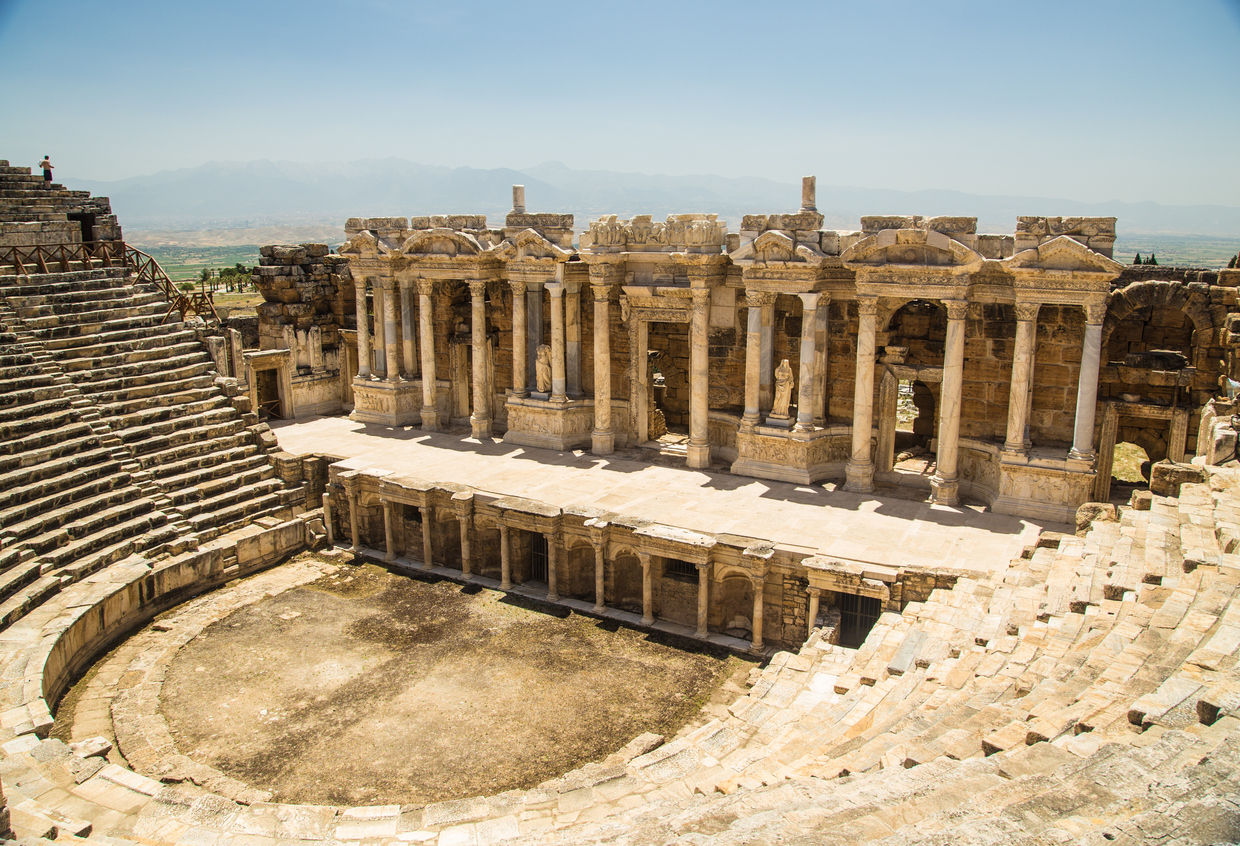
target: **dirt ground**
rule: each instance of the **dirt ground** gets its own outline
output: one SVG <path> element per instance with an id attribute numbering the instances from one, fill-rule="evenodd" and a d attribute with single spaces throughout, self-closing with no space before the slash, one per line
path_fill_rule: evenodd
<path id="1" fill-rule="evenodd" d="M 577 615 L 559 617 L 529 609 L 495 591 L 404 578 L 370 565 L 347 569 L 244 608 L 215 623 L 177 654 L 164 683 L 162 709 L 181 752 L 254 786 L 274 791 L 277 801 L 323 804 L 415 804 L 530 787 L 586 762 L 605 757 L 645 730 L 671 736 L 731 677 L 748 668 L 740 661 L 654 643 L 643 634 Z"/>

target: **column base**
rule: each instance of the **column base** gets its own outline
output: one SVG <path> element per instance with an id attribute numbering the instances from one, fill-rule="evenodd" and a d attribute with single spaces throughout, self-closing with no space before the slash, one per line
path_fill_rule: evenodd
<path id="1" fill-rule="evenodd" d="M 875 489 L 873 480 L 874 466 L 872 462 L 859 463 L 850 460 L 846 465 L 845 469 L 846 475 L 845 490 L 858 493 L 873 493 Z"/>
<path id="2" fill-rule="evenodd" d="M 959 502 L 959 483 L 957 479 L 948 480 L 935 477 L 931 479 L 932 501 L 936 504 L 948 506 L 957 506 Z"/>
<path id="3" fill-rule="evenodd" d="M 1077 461 L 1091 462 L 1095 459 L 1096 454 L 1093 450 L 1081 451 L 1074 447 L 1069 450 L 1067 457 L 1072 460 Z"/>
<path id="4" fill-rule="evenodd" d="M 705 469 L 710 467 L 711 461 L 710 447 L 709 443 L 703 444 L 695 444 L 690 442 L 687 447 L 687 464 L 689 468 L 696 469 Z"/>
<path id="5" fill-rule="evenodd" d="M 598 614 L 604 614 L 606 611 L 606 606 L 602 604 L 597 604 L 591 608 L 592 612 Z"/>
<path id="6" fill-rule="evenodd" d="M 1013 463 L 1024 464 L 1028 462 L 1028 450 L 1023 444 L 1014 446 L 1005 444 L 1000 453 L 1001 460 L 1006 463 Z"/>
<path id="7" fill-rule="evenodd" d="M 614 453 L 614 432 L 610 430 L 603 431 L 599 430 L 592 431 L 592 444 L 591 449 L 592 453 L 599 455 L 608 455 Z"/>
<path id="8" fill-rule="evenodd" d="M 557 602 L 560 600 L 560 596 L 558 594 L 548 593 L 546 596 L 546 601 L 551 602 Z"/>
<path id="9" fill-rule="evenodd" d="M 648 617 L 644 616 L 641 619 L 640 624 L 644 626 L 651 626 L 654 624 L 655 620 L 653 616 Z"/>
<path id="10" fill-rule="evenodd" d="M 422 429 L 425 431 L 439 431 L 440 427 L 439 421 L 439 417 L 437 409 L 429 409 L 424 407 L 421 412 Z"/>
<path id="11" fill-rule="evenodd" d="M 493 434 L 493 422 L 490 418 L 484 419 L 476 419 L 471 416 L 471 437 L 478 440 L 487 439 L 491 438 Z"/>

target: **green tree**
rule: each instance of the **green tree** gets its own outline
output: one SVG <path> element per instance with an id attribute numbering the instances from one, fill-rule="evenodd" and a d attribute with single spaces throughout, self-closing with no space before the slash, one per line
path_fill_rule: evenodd
<path id="1" fill-rule="evenodd" d="M 210 280 L 211 276 L 211 269 L 204 267 L 201 272 L 199 277 L 200 281 L 205 283 Z"/>
<path id="2" fill-rule="evenodd" d="M 1158 265 L 1155 254 L 1151 253 L 1146 263 L 1149 265 Z"/>
<path id="3" fill-rule="evenodd" d="M 190 281 L 180 283 L 178 287 L 182 292 L 189 293 L 194 290 L 194 283 Z"/>
<path id="4" fill-rule="evenodd" d="M 1237 260 L 1240 255 L 1236 256 L 1233 256 L 1229 261 L 1228 265 L 1228 269 L 1235 269 L 1237 265 Z"/>
<path id="5" fill-rule="evenodd" d="M 1142 265 L 1143 261 L 1140 253 L 1138 252 L 1134 260 L 1133 265 Z"/>

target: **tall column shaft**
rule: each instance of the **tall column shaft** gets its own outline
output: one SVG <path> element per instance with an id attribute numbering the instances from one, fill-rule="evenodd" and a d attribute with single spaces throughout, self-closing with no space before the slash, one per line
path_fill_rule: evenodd
<path id="1" fill-rule="evenodd" d="M 423 402 L 421 412 L 422 428 L 427 431 L 437 431 L 439 427 L 439 417 L 437 407 L 437 395 L 432 296 L 434 286 L 432 280 L 418 279 L 417 284 L 419 296 L 419 323 L 422 364 Z"/>
<path id="2" fill-rule="evenodd" d="M 326 532 L 326 538 L 328 547 L 334 547 L 335 543 L 334 518 L 334 510 L 332 504 L 331 492 L 324 492 L 321 498 L 321 504 L 323 511 L 323 521 Z"/>
<path id="3" fill-rule="evenodd" d="M 528 391 L 537 390 L 536 375 L 536 361 L 538 347 L 543 344 L 544 318 L 544 302 L 543 293 L 544 283 L 539 282 L 530 285 L 527 294 L 527 324 L 526 328 L 527 386 Z"/>
<path id="4" fill-rule="evenodd" d="M 385 536 L 385 562 L 395 562 L 396 552 L 394 536 L 395 528 L 394 504 L 390 501 L 383 501 L 382 504 L 384 520 Z"/>
<path id="5" fill-rule="evenodd" d="M 867 494 L 873 491 L 873 463 L 870 452 L 870 444 L 872 424 L 875 363 L 877 302 L 873 297 L 858 301 L 859 323 L 857 342 L 851 456 L 846 466 L 846 489 Z"/>
<path id="6" fill-rule="evenodd" d="M 602 613 L 605 609 L 605 547 L 603 543 L 598 543 L 594 545 L 595 559 L 595 601 L 593 609 L 596 613 Z"/>
<path id="7" fill-rule="evenodd" d="M 802 330 L 799 360 L 800 358 L 796 431 L 810 431 L 814 426 L 815 397 L 818 388 L 816 373 L 817 312 L 820 294 L 813 293 L 799 295 L 803 305 Z"/>
<path id="8" fill-rule="evenodd" d="M 368 379 L 371 375 L 371 350 L 369 320 L 366 289 L 366 283 L 364 279 L 360 279 L 355 282 L 355 310 L 357 329 L 358 368 L 358 377 Z"/>
<path id="9" fill-rule="evenodd" d="M 569 397 L 576 398 L 581 397 L 581 300 L 580 293 L 575 282 L 574 285 L 566 287 L 564 297 L 565 329 L 566 381 L 566 392 Z"/>
<path id="10" fill-rule="evenodd" d="M 471 434 L 473 438 L 479 439 L 492 437 L 492 402 L 490 391 L 491 374 L 487 372 L 489 357 L 487 353 L 486 312 L 485 303 L 486 283 L 481 281 L 471 281 L 469 285 L 471 293 L 471 350 L 473 391 L 471 421 Z"/>
<path id="11" fill-rule="evenodd" d="M 1102 325 L 1105 314 L 1105 303 L 1086 305 L 1087 319 L 1083 344 L 1076 405 L 1073 445 L 1069 453 L 1070 458 L 1091 461 L 1094 457 L 1093 440 L 1101 350 Z"/>
<path id="12" fill-rule="evenodd" d="M 563 283 L 546 283 L 546 288 L 550 295 L 551 317 L 551 361 L 552 368 L 551 402 L 563 402 L 567 401 L 566 391 L 566 360 L 565 347 Z"/>
<path id="13" fill-rule="evenodd" d="M 961 417 L 965 321 L 968 303 L 963 300 L 944 300 L 948 314 L 940 405 L 940 420 L 935 474 L 932 480 L 934 502 L 946 505 L 956 505 L 959 499 L 958 462 L 960 421 Z"/>
<path id="14" fill-rule="evenodd" d="M 462 571 L 463 576 L 467 579 L 472 578 L 472 566 L 471 535 L 472 521 L 469 516 L 458 516 L 458 520 L 460 524 L 460 543 L 461 549 Z"/>
<path id="15" fill-rule="evenodd" d="M 431 569 L 433 565 L 432 531 L 433 517 L 433 508 L 429 506 L 421 506 L 419 509 L 422 519 L 423 560 L 422 565 L 422 569 Z"/>
<path id="16" fill-rule="evenodd" d="M 775 295 L 771 295 L 769 302 L 764 299 L 760 308 L 760 323 L 759 416 L 763 417 L 771 410 L 774 397 L 774 345 L 773 332 Z"/>
<path id="17" fill-rule="evenodd" d="M 710 296 L 709 289 L 699 288 L 692 291 L 692 314 L 690 326 L 690 435 L 687 447 L 687 464 L 689 468 L 701 469 L 710 467 L 709 416 L 709 350 L 708 327 Z"/>
<path id="18" fill-rule="evenodd" d="M 511 590 L 513 586 L 511 578 L 511 569 L 509 527 L 501 523 L 499 528 L 501 537 L 501 579 L 500 590 Z"/>
<path id="19" fill-rule="evenodd" d="M 765 575 L 752 577 L 753 592 L 752 635 L 751 647 L 755 650 L 763 649 L 764 607 L 764 597 Z"/>
<path id="20" fill-rule="evenodd" d="M 526 348 L 527 323 L 526 318 L 526 284 L 522 281 L 510 281 L 513 301 L 512 326 L 513 337 L 512 344 L 512 365 L 513 383 L 512 392 L 514 396 L 524 397 L 529 395 L 528 372 L 528 359 L 524 352 Z"/>
<path id="21" fill-rule="evenodd" d="M 559 600 L 558 587 L 559 537 L 556 532 L 546 537 L 548 548 L 548 588 L 547 599 L 554 602 Z"/>
<path id="22" fill-rule="evenodd" d="M 808 590 L 809 598 L 807 626 L 808 630 L 807 635 L 814 630 L 819 613 L 820 605 L 821 588 L 811 587 Z"/>
<path id="23" fill-rule="evenodd" d="M 813 425 L 817 427 L 826 426 L 826 402 L 829 364 L 827 343 L 828 341 L 829 295 L 823 295 L 819 301 L 815 314 L 815 355 L 814 376 L 816 388 L 813 403 Z"/>
<path id="24" fill-rule="evenodd" d="M 400 281 L 399 290 L 400 301 L 399 305 L 401 328 L 402 356 L 402 366 L 401 371 L 404 378 L 410 380 L 416 378 L 417 370 L 414 316 L 414 291 L 412 278 Z"/>
<path id="25" fill-rule="evenodd" d="M 594 429 L 592 433 L 592 453 L 602 455 L 611 454 L 614 450 L 614 434 L 612 430 L 610 323 L 610 284 L 592 285 L 594 300 L 594 334 L 593 339 L 594 361 Z"/>
<path id="26" fill-rule="evenodd" d="M 635 317 L 629 321 L 630 349 L 629 373 L 630 377 L 630 416 L 633 435 L 636 444 L 644 443 L 648 436 L 648 419 L 649 387 L 647 383 L 648 363 L 647 351 L 648 337 L 648 323 Z"/>
<path id="27" fill-rule="evenodd" d="M 373 362 L 373 373 L 381 379 L 388 379 L 386 348 L 387 344 L 387 328 L 385 316 L 385 303 L 387 299 L 383 281 L 379 281 L 372 286 L 372 290 L 374 317 Z"/>
<path id="28" fill-rule="evenodd" d="M 653 604 L 653 590 L 652 561 L 650 553 L 638 552 L 643 574 L 643 615 L 641 621 L 642 625 L 650 625 L 654 623 Z"/>
<path id="29" fill-rule="evenodd" d="M 383 315 L 385 335 L 384 351 L 385 361 L 385 377 L 390 380 L 398 380 L 400 373 L 400 349 L 398 337 L 397 310 L 394 280 L 385 279 L 382 286 L 383 290 Z"/>
<path id="30" fill-rule="evenodd" d="M 1032 378 L 1032 368 L 1037 315 L 1040 305 L 1036 303 L 1018 303 L 1015 307 L 1017 326 L 1014 348 L 1012 373 L 1009 388 L 1008 416 L 1004 452 L 1021 455 L 1025 454 L 1024 436 L 1027 419 L 1028 395 Z"/>
<path id="31" fill-rule="evenodd" d="M 698 637 L 704 638 L 708 636 L 709 588 L 709 581 L 710 563 L 698 563 L 697 566 L 699 577 L 697 612 L 697 628 L 696 633 Z"/>
<path id="32" fill-rule="evenodd" d="M 747 321 L 745 375 L 745 407 L 741 425 L 748 427 L 756 426 L 760 421 L 760 414 L 762 370 L 762 311 L 767 306 L 774 303 L 775 294 L 767 292 L 747 291 Z"/>
<path id="33" fill-rule="evenodd" d="M 360 539 L 358 513 L 358 499 L 357 492 L 353 490 L 347 490 L 346 493 L 349 509 L 350 529 L 350 535 L 352 551 L 357 552 L 360 548 Z"/>

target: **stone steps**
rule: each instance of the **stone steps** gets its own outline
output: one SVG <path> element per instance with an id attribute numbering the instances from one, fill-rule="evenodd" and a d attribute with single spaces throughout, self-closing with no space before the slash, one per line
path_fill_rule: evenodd
<path id="1" fill-rule="evenodd" d="M 17 538 L 25 538 L 74 525 L 84 515 L 93 513 L 98 509 L 129 501 L 139 495 L 138 490 L 129 485 L 129 474 L 113 471 L 101 473 L 95 478 L 70 488 L 65 488 L 0 511 L 0 525 L 5 525 L 5 531 Z M 83 477 L 75 475 L 67 481 L 76 481 Z"/>

